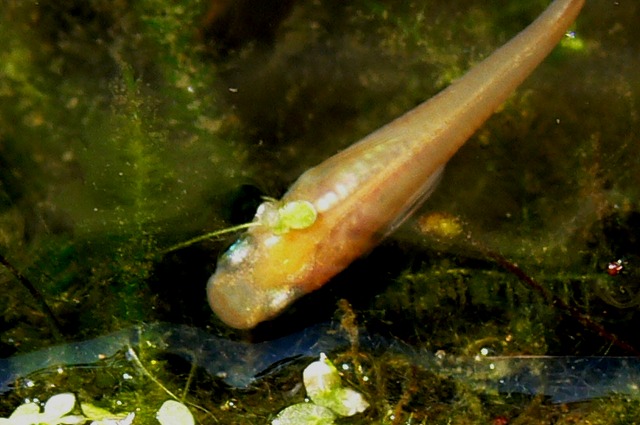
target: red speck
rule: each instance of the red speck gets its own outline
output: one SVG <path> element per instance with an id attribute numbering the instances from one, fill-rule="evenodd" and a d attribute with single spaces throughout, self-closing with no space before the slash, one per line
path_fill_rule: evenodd
<path id="1" fill-rule="evenodd" d="M 508 425 L 509 421 L 505 416 L 498 416 L 494 418 L 492 422 L 492 425 Z"/>
<path id="2" fill-rule="evenodd" d="M 607 273 L 611 276 L 616 276 L 624 269 L 623 262 L 622 260 L 618 260 L 614 262 L 610 262 L 607 267 Z"/>

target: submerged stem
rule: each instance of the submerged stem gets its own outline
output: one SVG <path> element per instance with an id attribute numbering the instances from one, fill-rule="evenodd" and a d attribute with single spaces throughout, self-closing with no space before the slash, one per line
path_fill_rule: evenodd
<path id="1" fill-rule="evenodd" d="M 252 227 L 257 226 L 262 224 L 258 222 L 249 222 L 216 231 L 204 234 L 180 243 L 176 244 L 165 249 L 160 252 L 160 254 L 164 254 L 185 248 L 194 244 L 200 242 L 217 237 L 224 234 L 231 233 L 242 230 Z"/>
<path id="2" fill-rule="evenodd" d="M 33 285 L 29 279 L 25 276 L 7 260 L 4 256 L 0 254 L 0 262 L 28 291 L 37 303 L 44 314 L 45 319 L 49 325 L 55 339 L 59 342 L 63 340 L 63 335 L 61 329 L 62 327 L 51 309 L 47 303 L 45 298 L 41 292 Z"/>
<path id="3" fill-rule="evenodd" d="M 640 356 L 640 351 L 630 344 L 609 331 L 603 326 L 595 321 L 575 307 L 569 304 L 553 293 L 545 288 L 542 284 L 529 275 L 515 263 L 511 261 L 499 253 L 484 246 L 479 242 L 472 240 L 473 245 L 479 248 L 486 256 L 494 261 L 500 266 L 515 276 L 520 280 L 536 291 L 551 305 L 555 305 L 586 328 L 594 332 L 602 338 L 619 348 L 635 356 Z"/>

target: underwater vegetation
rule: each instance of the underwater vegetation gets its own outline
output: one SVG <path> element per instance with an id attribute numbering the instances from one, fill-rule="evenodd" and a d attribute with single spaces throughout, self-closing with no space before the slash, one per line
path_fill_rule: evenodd
<path id="1" fill-rule="evenodd" d="M 128 4 L 86 3 L 59 5 L 52 1 L 36 5 L 18 2 L 3 9 L 4 41 L 12 48 L 4 51 L 2 79 L 2 173 L 3 253 L 27 276 L 32 268 L 40 281 L 39 288 L 53 303 L 56 297 L 67 294 L 56 315 L 69 315 L 66 325 L 81 328 L 94 322 L 93 312 L 102 310 L 106 317 L 139 320 L 147 316 L 149 302 L 137 302 L 152 294 L 148 285 L 155 266 L 150 258 L 163 245 L 184 238 L 184 234 L 197 233 L 221 220 L 214 212 L 217 197 L 231 189 L 229 183 L 243 174 L 242 149 L 235 148 L 233 118 L 221 112 L 215 94 L 217 82 L 205 63 L 197 64 L 198 52 L 185 49 L 193 37 L 191 30 L 181 30 L 177 20 L 194 21 L 199 17 L 198 10 L 182 4 L 155 14 L 160 5 L 147 2 L 131 8 Z M 107 306 L 108 293 L 124 298 L 129 302 Z M 128 32 L 146 34 L 136 41 L 122 36 Z M 9 305 L 2 311 L 17 311 Z"/>
<path id="2" fill-rule="evenodd" d="M 250 6 L 227 12 L 216 2 L 189 0 L 29 2 L 6 0 L 0 12 L 0 220 L 0 359 L 13 359 L 68 342 L 89 341 L 143 323 L 187 324 L 225 341 L 266 344 L 337 317 L 345 330 L 363 332 L 444 358 L 555 356 L 628 356 L 638 349 L 640 187 L 638 7 L 634 2 L 588 1 L 573 32 L 452 160 L 430 202 L 388 240 L 334 279 L 330 285 L 293 305 L 283 316 L 248 333 L 229 330 L 209 311 L 204 288 L 217 259 L 235 237 L 208 240 L 170 253 L 166 249 L 196 236 L 249 221 L 263 196 L 279 197 L 302 172 L 441 90 L 534 19 L 549 2 L 506 0 L 490 3 L 471 0 L 405 2 L 358 0 L 348 3 L 330 0 L 285 2 L 268 30 L 242 31 L 256 19 Z M 304 401 L 302 372 L 320 353 L 304 356 L 271 369 L 243 388 L 192 364 L 194 359 L 164 352 L 161 337 L 151 336 L 147 345 L 131 344 L 140 364 L 121 346 L 105 359 L 74 367 L 63 363 L 23 377 L 0 399 L 0 417 L 7 418 L 28 399 L 40 404 L 57 395 L 75 393 L 76 410 L 85 402 L 123 418 L 135 410 L 134 423 L 157 423 L 156 414 L 171 393 L 188 408 L 197 423 L 270 423 L 282 409 Z M 353 339 L 325 353 L 340 372 L 342 385 L 362 394 L 370 408 L 338 423 L 628 423 L 638 417 L 638 396 L 628 391 L 556 405 L 545 393 L 489 392 L 472 380 L 475 370 L 459 376 L 425 366 L 405 351 L 389 352 L 355 343 Z M 214 358 L 229 366 L 234 350 Z"/>

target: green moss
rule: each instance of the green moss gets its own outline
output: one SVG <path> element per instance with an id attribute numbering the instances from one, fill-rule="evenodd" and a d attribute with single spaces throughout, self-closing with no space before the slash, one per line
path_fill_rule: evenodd
<path id="1" fill-rule="evenodd" d="M 218 82 L 210 64 L 202 63 L 192 24 L 202 13 L 203 4 L 182 4 L 170 10 L 152 2 L 137 3 L 136 9 L 119 2 L 107 4 L 97 0 L 72 4 L 10 2 L 2 11 L 3 34 L 0 41 L 13 47 L 3 51 L 0 73 L 2 185 L 2 211 L 5 222 L 18 231 L 13 233 L 3 226 L 7 257 L 30 277 L 47 297 L 61 301 L 56 313 L 77 319 L 78 314 L 66 309 L 81 298 L 87 309 L 79 323 L 98 322 L 91 311 L 128 321 L 149 317 L 151 307 L 145 299 L 157 252 L 186 235 L 211 230 L 222 223 L 220 198 L 248 168 L 240 166 L 244 153 L 234 142 L 234 126 L 222 112 L 216 94 Z M 104 297 L 105 290 L 119 301 Z"/>

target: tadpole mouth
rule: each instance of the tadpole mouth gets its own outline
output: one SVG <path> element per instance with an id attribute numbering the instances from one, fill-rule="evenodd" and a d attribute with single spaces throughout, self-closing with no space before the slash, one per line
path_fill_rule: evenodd
<path id="1" fill-rule="evenodd" d="M 250 329 L 262 322 L 273 318 L 288 306 L 297 297 L 294 291 L 289 288 L 270 288 L 264 289 L 244 273 L 236 274 L 220 271 L 213 274 L 210 278 L 207 285 L 207 293 L 209 304 L 216 315 L 228 326 L 238 329 Z"/>

